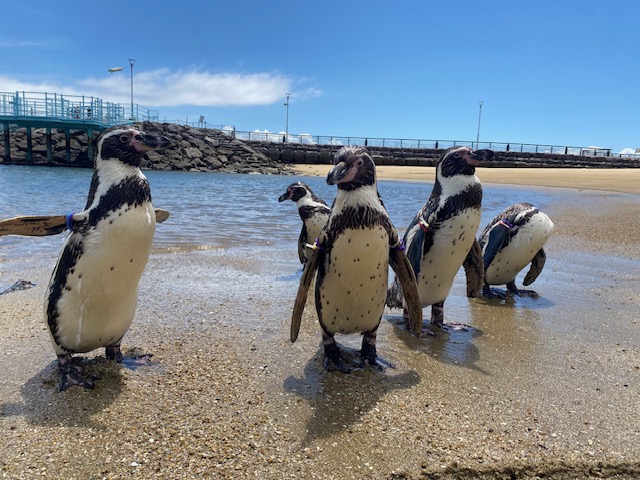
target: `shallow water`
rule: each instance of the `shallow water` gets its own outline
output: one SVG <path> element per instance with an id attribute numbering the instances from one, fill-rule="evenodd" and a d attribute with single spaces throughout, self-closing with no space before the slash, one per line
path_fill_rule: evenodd
<path id="1" fill-rule="evenodd" d="M 157 227 L 154 243 L 155 248 L 175 251 L 224 247 L 295 249 L 301 223 L 294 204 L 290 201 L 279 203 L 277 199 L 293 181 L 303 181 L 309 184 L 318 196 L 330 204 L 337 189 L 326 184 L 324 178 L 317 177 L 146 171 L 151 186 L 153 202 L 156 207 L 169 210 L 172 217 Z M 81 211 L 85 205 L 92 172 L 86 169 L 50 167 L 0 166 L 0 219 L 24 215 L 57 215 Z M 427 199 L 432 187 L 431 183 L 415 182 L 379 181 L 379 190 L 395 226 L 402 232 Z M 526 200 L 543 208 L 551 199 L 551 194 L 544 191 L 510 187 L 484 187 L 482 227 L 496 214 L 510 204 Z M 0 237 L 0 262 L 41 255 L 57 255 L 65 235 L 48 237 Z"/>

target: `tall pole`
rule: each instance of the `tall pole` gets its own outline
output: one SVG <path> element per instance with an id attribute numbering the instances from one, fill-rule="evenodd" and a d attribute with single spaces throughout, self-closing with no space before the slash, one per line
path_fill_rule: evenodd
<path id="1" fill-rule="evenodd" d="M 130 64 L 130 68 L 131 76 L 130 74 L 131 88 L 131 119 L 133 122 L 134 118 L 134 109 L 133 78 L 133 70 L 134 64 L 136 60 L 134 59 L 128 59 L 128 60 Z"/>
<path id="2" fill-rule="evenodd" d="M 476 145 L 476 149 L 479 149 L 479 138 L 480 132 L 481 116 L 483 101 L 479 101 L 479 112 L 478 123 L 477 132 Z"/>
<path id="3" fill-rule="evenodd" d="M 286 97 L 286 101 L 284 105 L 286 106 L 286 114 L 285 133 L 285 142 L 288 142 L 288 125 L 289 107 L 289 103 L 290 93 L 286 93 L 285 95 Z"/>

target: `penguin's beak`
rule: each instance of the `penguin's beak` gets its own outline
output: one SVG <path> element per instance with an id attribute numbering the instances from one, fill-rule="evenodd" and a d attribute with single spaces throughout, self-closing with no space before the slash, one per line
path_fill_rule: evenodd
<path id="1" fill-rule="evenodd" d="M 291 198 L 291 193 L 288 189 L 287 192 L 286 192 L 280 196 L 279 195 L 278 201 L 281 202 L 282 202 Z"/>
<path id="2" fill-rule="evenodd" d="M 470 165 L 476 166 L 480 164 L 481 162 L 491 160 L 494 156 L 494 152 L 489 149 L 483 149 L 479 150 L 473 151 L 468 154 L 466 158 L 467 163 Z"/>
<path id="3" fill-rule="evenodd" d="M 170 139 L 165 136 L 160 136 L 152 135 L 140 132 L 140 133 L 134 136 L 131 141 L 131 146 L 135 148 L 139 152 L 155 151 L 162 150 L 172 145 L 173 143 Z"/>
<path id="4" fill-rule="evenodd" d="M 345 162 L 341 162 L 336 164 L 332 170 L 328 173 L 327 180 L 327 184 L 332 185 L 349 182 L 354 178 L 358 170 L 356 166 L 354 165 L 351 166 Z"/>

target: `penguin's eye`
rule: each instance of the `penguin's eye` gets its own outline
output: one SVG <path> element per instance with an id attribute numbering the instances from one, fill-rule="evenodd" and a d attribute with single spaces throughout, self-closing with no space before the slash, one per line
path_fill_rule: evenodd
<path id="1" fill-rule="evenodd" d="M 459 159 L 457 158 L 461 158 L 461 154 L 457 153 L 455 153 L 454 156 L 454 158 Z"/>
<path id="2" fill-rule="evenodd" d="M 127 143 L 129 141 L 129 137 L 127 135 L 123 134 L 124 135 L 120 135 L 119 139 L 121 143 Z"/>
<path id="3" fill-rule="evenodd" d="M 361 158 L 358 158 L 354 163 L 355 166 L 358 167 L 362 166 L 364 162 L 365 161 Z"/>

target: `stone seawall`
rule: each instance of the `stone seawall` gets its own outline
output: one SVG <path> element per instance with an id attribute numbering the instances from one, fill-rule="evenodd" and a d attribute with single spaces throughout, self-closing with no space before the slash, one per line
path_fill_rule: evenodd
<path id="1" fill-rule="evenodd" d="M 341 146 L 243 141 L 233 138 L 219 130 L 194 128 L 167 123 L 145 122 L 139 128 L 150 133 L 163 134 L 173 140 L 175 146 L 160 154 L 153 152 L 147 153 L 141 167 L 148 169 L 275 174 L 291 174 L 290 164 L 331 164 L 333 155 Z M 95 132 L 91 139 L 82 131 L 67 132 L 53 130 L 49 136 L 44 129 L 32 129 L 29 135 L 25 128 L 9 131 L 8 152 L 6 139 L 0 142 L 0 164 L 14 164 L 92 167 L 92 160 L 89 156 L 89 144 L 99 136 Z M 486 166 L 506 168 L 525 167 L 626 168 L 640 168 L 640 159 L 519 152 L 496 152 L 495 159 Z M 418 166 L 434 166 L 443 149 L 396 148 L 368 146 L 377 165 Z"/>
<path id="2" fill-rule="evenodd" d="M 483 166 L 499 168 L 535 167 L 546 168 L 640 168 L 640 158 L 627 158 L 595 156 L 583 156 L 559 154 L 497 151 L 493 161 L 483 163 Z M 276 143 L 257 141 L 246 141 L 253 149 L 266 155 L 273 160 L 288 164 L 331 164 L 333 155 L 341 146 L 325 145 L 307 145 L 288 143 Z M 431 149 L 397 148 L 369 146 L 367 148 L 372 155 L 377 165 L 415 166 L 434 166 L 444 149 Z"/>
<path id="3" fill-rule="evenodd" d="M 167 123 L 145 122 L 137 127 L 148 133 L 165 135 L 173 141 L 173 146 L 161 153 L 153 152 L 146 153 L 141 165 L 142 169 L 272 174 L 291 174 L 291 167 L 278 160 L 273 160 L 244 142 L 231 137 L 219 130 L 201 129 Z M 90 139 L 84 131 L 72 131 L 67 133 L 52 129 L 50 136 L 44 128 L 32 129 L 29 136 L 25 128 L 10 131 L 9 152 L 7 156 L 6 142 L 0 142 L 0 164 L 68 166 L 91 168 L 94 160 L 89 157 L 89 144 L 96 141 L 100 134 L 94 133 Z"/>

